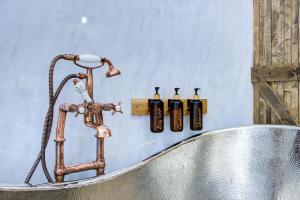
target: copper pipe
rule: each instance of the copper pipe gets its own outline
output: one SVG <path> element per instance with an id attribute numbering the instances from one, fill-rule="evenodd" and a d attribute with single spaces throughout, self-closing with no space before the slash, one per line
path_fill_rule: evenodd
<path id="1" fill-rule="evenodd" d="M 86 89 L 90 97 L 93 99 L 93 76 L 92 69 L 87 69 L 86 87 Z M 89 112 L 87 113 L 85 113 L 84 117 L 84 121 L 85 125 L 92 128 L 96 128 L 99 124 L 95 124 L 94 121 L 94 114 Z"/>
<path id="2" fill-rule="evenodd" d="M 97 162 L 101 162 L 103 163 L 103 167 L 97 169 L 96 174 L 98 176 L 104 174 L 105 163 L 104 154 L 104 138 L 99 138 L 97 133 L 95 136 L 97 138 L 96 153 L 96 160 Z M 100 124 L 103 124 L 102 110 L 100 113 L 96 115 L 96 122 Z"/>
<path id="3" fill-rule="evenodd" d="M 100 161 L 100 162 L 95 161 L 97 162 L 92 161 L 94 162 L 85 163 L 74 165 L 67 166 L 63 168 L 56 170 L 56 172 L 55 172 L 57 176 L 55 177 L 64 177 L 66 175 L 73 173 L 90 170 L 94 169 L 97 170 L 99 169 L 103 171 L 104 167 L 104 163 Z M 57 179 L 57 182 L 63 182 L 63 179 Z"/>
<path id="4" fill-rule="evenodd" d="M 96 162 L 102 163 L 103 165 L 103 166 L 96 169 L 96 174 L 97 176 L 105 174 L 104 173 L 105 164 L 104 153 L 104 138 L 101 138 L 97 137 L 97 141 L 96 158 Z"/>
<path id="5" fill-rule="evenodd" d="M 86 76 L 87 74 L 86 83 L 86 88 L 88 92 L 88 93 L 93 100 L 93 73 L 92 69 L 87 69 L 87 73 Z"/>
<path id="6" fill-rule="evenodd" d="M 103 163 L 99 161 L 99 162 L 82 163 L 82 164 L 75 165 L 71 165 L 64 168 L 63 173 L 65 175 L 72 173 L 84 171 L 94 169 L 98 170 L 96 169 L 102 168 L 104 167 L 104 163 Z"/>
<path id="7" fill-rule="evenodd" d="M 100 160 L 103 159 L 104 159 L 104 138 L 100 138 L 100 148 L 101 146 L 100 151 Z"/>
<path id="8" fill-rule="evenodd" d="M 104 139 L 102 138 L 97 137 L 97 133 L 96 136 L 98 142 L 99 140 L 99 145 L 97 141 L 97 155 L 96 160 L 99 161 L 102 159 L 104 160 Z M 101 116 L 100 113 L 96 115 L 96 122 L 100 124 L 103 124 L 102 111 L 101 112 Z M 99 146 L 99 150 L 98 148 Z"/>
<path id="9" fill-rule="evenodd" d="M 98 126 L 102 124 L 103 124 L 103 116 L 102 111 L 102 107 L 101 105 L 101 109 L 99 113 L 95 115 L 95 118 L 97 125 Z"/>
<path id="10" fill-rule="evenodd" d="M 63 182 L 64 180 L 64 173 L 60 173 L 63 172 L 65 167 L 64 164 L 64 143 L 65 139 L 64 136 L 64 132 L 66 116 L 66 111 L 63 111 L 61 108 L 59 112 L 58 123 L 56 133 L 56 140 L 55 138 L 56 146 L 56 161 L 54 173 L 55 174 L 56 182 Z"/>

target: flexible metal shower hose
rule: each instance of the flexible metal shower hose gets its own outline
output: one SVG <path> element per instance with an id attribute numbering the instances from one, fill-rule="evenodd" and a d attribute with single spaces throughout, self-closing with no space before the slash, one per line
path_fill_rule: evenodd
<path id="1" fill-rule="evenodd" d="M 45 118 L 42 135 L 41 148 L 39 153 L 34 163 L 25 180 L 25 183 L 29 183 L 31 178 L 35 171 L 40 161 L 41 161 L 42 165 L 43 171 L 48 181 L 49 182 L 53 182 L 48 170 L 47 167 L 45 156 L 45 150 L 49 140 L 51 132 L 53 120 L 54 107 L 57 99 L 62 89 L 68 80 L 73 79 L 71 78 L 76 78 L 76 74 L 71 74 L 65 77 L 59 86 L 54 95 L 53 82 L 54 68 L 57 61 L 64 58 L 63 54 L 55 57 L 51 63 L 49 70 L 49 107 Z"/>

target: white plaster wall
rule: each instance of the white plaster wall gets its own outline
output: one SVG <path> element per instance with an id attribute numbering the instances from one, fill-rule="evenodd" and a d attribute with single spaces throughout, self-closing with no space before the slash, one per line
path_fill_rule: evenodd
<path id="1" fill-rule="evenodd" d="M 130 98 L 135 97 L 152 97 L 154 86 L 161 86 L 161 97 L 172 97 L 174 87 L 181 87 L 180 94 L 184 97 L 192 96 L 194 87 L 202 87 L 200 95 L 207 98 L 209 103 L 208 113 L 204 120 L 204 131 L 215 129 L 252 124 L 252 88 L 250 78 L 250 68 L 252 64 L 252 0 L 76 0 L 31 1 L 21 0 L 15 1 L 0 0 L 0 67 L 1 81 L 0 90 L 2 95 L 0 99 L 0 184 L 22 184 L 39 150 L 44 117 L 48 103 L 48 68 L 53 56 L 64 53 L 90 53 L 109 57 L 122 72 L 122 76 L 109 79 L 104 78 L 106 69 L 101 69 L 95 72 L 95 100 L 102 102 L 115 102 L 122 101 L 124 114 L 112 116 L 108 113 L 104 114 L 105 123 L 112 129 L 113 137 L 106 141 L 106 173 L 132 165 L 168 147 L 173 144 L 198 133 L 189 131 L 187 117 L 183 133 L 176 134 L 169 131 L 168 118 L 166 118 L 165 132 L 161 134 L 152 134 L 149 130 L 149 117 L 131 117 Z M 73 164 L 94 160 L 95 146 L 94 131 L 83 126 L 81 117 L 75 118 L 69 115 L 66 130 L 66 164 Z M 70 81 L 57 103 L 81 103 L 81 98 L 74 90 Z M 59 62 L 56 69 L 56 83 L 69 73 L 82 71 L 70 63 Z M 47 149 L 47 162 L 51 173 L 54 165 L 54 130 Z M 67 180 L 76 179 L 93 176 L 96 172 L 90 171 L 67 176 Z M 40 167 L 33 178 L 33 183 L 46 182 Z M 82 24 L 81 19 L 85 15 L 88 23 Z M 52 129 L 55 130 L 56 120 Z"/>

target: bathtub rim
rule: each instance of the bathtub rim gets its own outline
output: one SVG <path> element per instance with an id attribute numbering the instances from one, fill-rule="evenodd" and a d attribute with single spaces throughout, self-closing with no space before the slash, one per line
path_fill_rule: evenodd
<path id="1" fill-rule="evenodd" d="M 59 190 L 76 188 L 80 187 L 87 186 L 103 182 L 113 179 L 117 177 L 131 172 L 142 167 L 152 161 L 182 146 L 182 145 L 190 143 L 202 137 L 223 133 L 230 131 L 242 130 L 246 129 L 265 128 L 270 128 L 292 130 L 300 130 L 300 127 L 287 125 L 268 125 L 255 124 L 251 125 L 248 125 L 230 128 L 223 128 L 212 130 L 207 131 L 197 134 L 195 134 L 189 138 L 175 144 L 144 160 L 126 168 L 121 169 L 102 176 L 83 179 L 77 180 L 61 183 L 56 183 L 50 184 L 48 183 L 31 186 L 21 185 L 3 185 L 6 183 L 0 184 L 0 192 L 17 192 L 44 191 Z"/>

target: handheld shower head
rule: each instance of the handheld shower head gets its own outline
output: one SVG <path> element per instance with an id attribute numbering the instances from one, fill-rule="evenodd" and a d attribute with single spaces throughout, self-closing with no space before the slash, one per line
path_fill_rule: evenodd
<path id="1" fill-rule="evenodd" d="M 116 69 L 111 62 L 111 61 L 106 58 L 102 58 L 101 61 L 103 64 L 107 63 L 109 67 L 109 69 L 106 74 L 106 77 L 112 77 L 118 75 L 122 74 L 121 73 L 120 70 Z"/>
<path id="2" fill-rule="evenodd" d="M 117 69 L 114 67 L 110 67 L 106 74 L 106 77 L 111 77 L 121 74 L 121 72 Z"/>
<path id="3" fill-rule="evenodd" d="M 76 65 L 83 68 L 88 69 L 95 69 L 103 66 L 106 64 L 107 64 L 109 68 L 107 72 L 106 73 L 106 77 L 112 77 L 121 74 L 120 70 L 119 70 L 115 68 L 110 60 L 104 57 L 105 58 L 100 58 L 99 56 L 87 54 L 77 55 L 69 54 L 65 54 L 64 57 L 67 60 L 73 60 Z M 84 66 L 78 63 L 77 62 L 77 61 L 85 63 L 99 63 L 100 61 L 100 65 L 92 67 Z"/>

